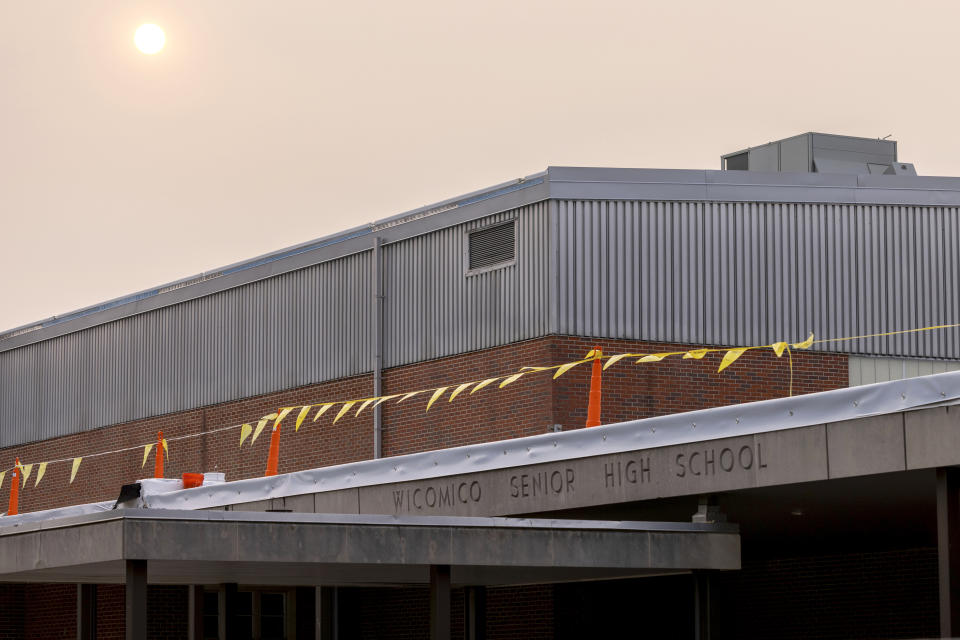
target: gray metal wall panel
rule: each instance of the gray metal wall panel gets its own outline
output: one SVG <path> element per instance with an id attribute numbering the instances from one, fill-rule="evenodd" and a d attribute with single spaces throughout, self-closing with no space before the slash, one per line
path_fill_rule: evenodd
<path id="1" fill-rule="evenodd" d="M 50 438 L 85 430 L 364 373 L 373 370 L 372 251 L 366 251 L 0 353 L 0 447 Z M 502 344 L 546 334 L 548 318 L 547 205 L 543 202 L 384 246 L 386 366 L 394 366 Z M 508 219 L 517 219 L 517 258 L 511 266 L 465 275 L 464 253 L 467 231 Z"/>
<path id="2" fill-rule="evenodd" d="M 548 233 L 547 203 L 540 203 L 385 246 L 383 251 L 385 286 L 384 314 L 385 336 L 384 366 L 388 367 L 490 347 L 547 334 L 549 318 L 548 293 Z M 467 235 L 470 230 L 516 218 L 516 258 L 513 265 L 466 274 Z"/>
<path id="3" fill-rule="evenodd" d="M 556 213 L 559 280 L 556 308 L 558 332 L 567 334 L 701 344 L 744 345 L 803 339 L 811 330 L 820 338 L 849 336 L 960 321 L 957 286 L 960 281 L 960 208 L 871 205 L 573 200 L 559 200 Z M 843 352 L 960 359 L 960 332 L 955 329 L 826 345 L 826 349 Z"/>

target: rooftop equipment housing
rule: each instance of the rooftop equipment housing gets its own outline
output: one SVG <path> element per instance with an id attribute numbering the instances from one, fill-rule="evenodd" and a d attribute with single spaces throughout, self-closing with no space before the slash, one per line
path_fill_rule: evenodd
<path id="1" fill-rule="evenodd" d="M 721 156 L 721 169 L 726 170 L 737 170 L 775 172 L 796 172 L 859 175 L 917 175 L 913 164 L 897 161 L 897 141 L 808 132 L 803 134 L 734 152 Z"/>

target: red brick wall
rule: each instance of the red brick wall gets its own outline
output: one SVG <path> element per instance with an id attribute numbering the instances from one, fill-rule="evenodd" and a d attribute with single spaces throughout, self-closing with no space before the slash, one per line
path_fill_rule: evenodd
<path id="1" fill-rule="evenodd" d="M 77 586 L 73 584 L 31 584 L 24 587 L 24 637 L 39 640 L 49 640 L 76 637 L 77 615 Z"/>
<path id="2" fill-rule="evenodd" d="M 24 622 L 23 611 L 26 589 L 25 585 L 17 584 L 0 584 L 0 640 L 19 640 L 24 637 Z"/>
<path id="3" fill-rule="evenodd" d="M 451 403 L 443 396 L 426 414 L 427 393 L 400 403 L 384 403 L 383 452 L 388 456 L 543 433 L 554 423 L 566 430 L 581 427 L 585 422 L 590 373 L 590 364 L 583 364 L 553 382 L 549 373 L 531 373 L 502 390 L 492 385 L 471 396 L 467 390 Z M 699 361 L 675 358 L 658 363 L 638 365 L 626 359 L 604 372 L 603 422 L 607 423 L 787 395 L 789 378 L 787 356 L 778 359 L 769 351 L 748 352 L 720 375 L 716 371 L 721 354 L 711 354 Z M 0 469 L 11 465 L 16 454 L 26 462 L 64 458 L 150 442 L 161 428 L 168 439 L 256 419 L 283 406 L 369 396 L 373 379 L 366 375 L 104 428 L 0 451 Z M 384 372 L 384 393 L 406 392 L 449 382 L 478 380 L 516 371 L 523 365 L 556 364 L 580 358 L 596 343 L 607 353 L 681 350 L 683 346 L 554 336 L 402 367 Z M 141 449 L 99 458 L 86 457 L 73 486 L 68 484 L 70 463 L 50 466 L 41 485 L 34 489 L 32 477 L 21 494 L 20 512 L 116 498 L 121 485 L 152 474 L 153 454 L 143 469 Z M 358 418 L 350 414 L 332 426 L 336 406 L 314 423 L 311 415 L 298 434 L 293 432 L 294 415 L 287 419 L 281 440 L 280 473 L 366 459 L 372 456 L 372 412 L 369 408 Z M 238 447 L 239 429 L 171 443 L 165 476 L 176 477 L 187 471 L 223 471 L 231 481 L 263 474 L 270 438 L 269 426 L 253 446 Z M 806 393 L 847 386 L 847 356 L 804 352 L 794 355 L 794 393 Z"/>

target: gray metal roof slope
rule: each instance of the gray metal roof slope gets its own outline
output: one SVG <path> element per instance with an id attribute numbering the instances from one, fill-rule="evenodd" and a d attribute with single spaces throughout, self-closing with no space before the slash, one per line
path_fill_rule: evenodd
<path id="1" fill-rule="evenodd" d="M 169 306 L 370 249 L 374 236 L 389 244 L 496 213 L 551 199 L 719 202 L 747 202 L 897 204 L 921 206 L 960 206 L 960 178 L 944 177 L 831 175 L 802 173 L 610 168 L 550 167 L 545 171 L 486 188 L 290 247 L 105 302 L 29 324 L 0 333 L 0 352 L 162 307 Z"/>

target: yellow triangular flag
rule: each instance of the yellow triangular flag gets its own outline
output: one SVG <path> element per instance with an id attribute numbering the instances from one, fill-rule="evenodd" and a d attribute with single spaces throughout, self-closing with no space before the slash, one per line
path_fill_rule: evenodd
<path id="1" fill-rule="evenodd" d="M 28 478 L 31 472 L 34 465 L 32 463 L 27 465 L 21 465 L 21 469 L 23 472 L 22 482 L 22 486 L 25 487 Z"/>
<path id="2" fill-rule="evenodd" d="M 424 411 L 429 411 L 432 405 L 448 388 L 447 386 L 443 386 L 436 389 L 432 395 L 426 406 L 426 410 Z"/>
<path id="3" fill-rule="evenodd" d="M 367 407 L 375 400 L 374 398 L 370 398 L 363 401 L 361 405 L 355 414 L 355 417 L 360 415 L 361 412 Z"/>
<path id="4" fill-rule="evenodd" d="M 302 407 L 297 417 L 295 424 L 295 432 L 298 431 L 303 422 L 308 415 L 310 410 L 312 407 L 309 405 Z"/>
<path id="5" fill-rule="evenodd" d="M 169 461 L 169 452 L 167 440 L 165 438 L 160 440 L 165 454 L 165 459 Z"/>
<path id="6" fill-rule="evenodd" d="M 2 489 L 3 482 L 6 474 L 6 471 L 0 471 L 0 489 Z"/>
<path id="7" fill-rule="evenodd" d="M 802 342 L 792 344 L 791 346 L 795 349 L 807 349 L 811 347 L 813 343 L 814 339 L 814 334 L 811 332 L 807 339 Z"/>
<path id="8" fill-rule="evenodd" d="M 787 342 L 778 342 L 771 345 L 777 357 L 781 357 L 784 351 L 787 346 Z"/>
<path id="9" fill-rule="evenodd" d="M 514 374 L 506 378 L 499 384 L 499 388 L 502 388 L 514 382 L 525 374 L 525 371 L 520 373 Z"/>
<path id="10" fill-rule="evenodd" d="M 654 362 L 658 362 L 671 355 L 675 355 L 675 352 L 668 353 L 650 354 L 642 357 L 637 360 L 637 363 Z"/>
<path id="11" fill-rule="evenodd" d="M 722 372 L 726 368 L 735 362 L 747 349 L 745 348 L 736 348 L 727 351 L 723 358 L 719 367 L 718 372 Z"/>
<path id="12" fill-rule="evenodd" d="M 482 381 L 477 384 L 469 393 L 472 394 L 497 381 L 500 378 L 490 378 Z"/>
<path id="13" fill-rule="evenodd" d="M 245 440 L 253 431 L 253 427 L 249 424 L 246 423 L 241 426 L 240 443 L 241 448 Z"/>
<path id="14" fill-rule="evenodd" d="M 45 474 L 48 463 L 47 462 L 43 462 L 39 464 L 38 470 L 38 474 L 35 481 L 35 487 L 37 486 Z"/>
<path id="15" fill-rule="evenodd" d="M 574 362 L 566 363 L 558 367 L 552 379 L 556 379 L 565 373 L 572 368 L 588 360 L 581 360 Z"/>
<path id="16" fill-rule="evenodd" d="M 395 398 L 399 396 L 399 394 L 394 394 L 392 395 L 384 396 L 377 399 L 374 405 L 375 408 L 384 402 L 390 399 Z"/>
<path id="17" fill-rule="evenodd" d="M 618 354 L 610 357 L 607 361 L 603 366 L 604 371 L 605 370 L 620 360 L 626 357 L 634 355 L 635 354 L 629 354 L 626 353 L 622 354 Z"/>
<path id="18" fill-rule="evenodd" d="M 710 349 L 702 348 L 704 349 L 700 349 L 692 350 L 687 352 L 683 355 L 683 359 L 702 359 Z"/>
<path id="19" fill-rule="evenodd" d="M 274 425 L 274 430 L 278 427 L 284 418 L 292 412 L 293 406 L 288 408 L 282 408 L 276 417 Z"/>
<path id="20" fill-rule="evenodd" d="M 402 402 L 421 393 L 422 393 L 422 389 L 421 391 L 416 391 L 408 393 L 407 393 L 401 397 L 398 401 L 398 403 Z"/>
<path id="21" fill-rule="evenodd" d="M 520 368 L 523 371 L 533 371 L 535 372 L 549 370 L 555 367 L 543 366 L 525 366 Z"/>
<path id="22" fill-rule="evenodd" d="M 336 424 L 337 421 L 350 410 L 350 408 L 356 404 L 356 401 L 349 401 L 344 403 L 337 415 L 333 420 L 333 424 Z"/>
<path id="23" fill-rule="evenodd" d="M 593 358 L 596 354 L 596 349 L 592 349 L 585 354 L 585 359 L 589 359 Z"/>
<path id="24" fill-rule="evenodd" d="M 72 484 L 75 478 L 83 457 L 77 457 L 73 459 L 71 472 L 70 479 L 70 484 Z"/>
<path id="25" fill-rule="evenodd" d="M 251 446 L 256 441 L 264 429 L 268 421 L 277 417 L 277 413 L 272 413 L 262 418 L 258 421 L 257 426 L 255 430 L 251 439 Z"/>
<path id="26" fill-rule="evenodd" d="M 324 413 L 332 407 L 336 403 L 325 403 L 320 406 L 318 411 L 313 419 L 314 422 L 320 418 Z"/>
<path id="27" fill-rule="evenodd" d="M 153 443 L 144 446 L 144 453 L 141 468 L 143 468 L 154 445 Z"/>
<path id="28" fill-rule="evenodd" d="M 469 383 L 464 383 L 459 385 L 455 389 L 451 394 L 447 402 L 453 402 L 454 398 L 467 388 L 475 383 L 471 382 Z"/>

